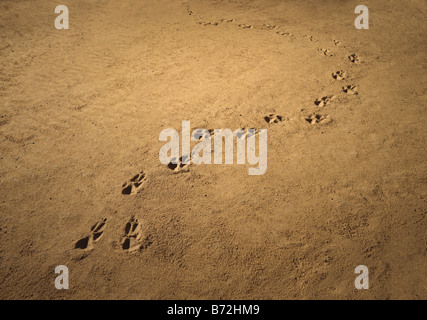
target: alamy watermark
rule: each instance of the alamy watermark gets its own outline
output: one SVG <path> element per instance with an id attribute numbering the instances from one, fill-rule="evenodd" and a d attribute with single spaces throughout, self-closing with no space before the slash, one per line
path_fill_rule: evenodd
<path id="1" fill-rule="evenodd" d="M 64 29 L 69 29 L 69 14 L 68 7 L 64 5 L 58 5 L 55 9 L 55 13 L 57 14 L 59 13 L 55 20 L 55 28 L 59 30 Z"/>
<path id="2" fill-rule="evenodd" d="M 369 289 L 369 271 L 367 266 L 363 265 L 358 265 L 355 269 L 355 273 L 358 274 L 359 274 L 356 278 L 354 283 L 357 290 L 365 289 Z"/>
<path id="3" fill-rule="evenodd" d="M 357 30 L 364 29 L 369 29 L 369 11 L 367 6 L 363 5 L 358 5 L 353 12 L 360 15 L 356 17 L 354 24 Z M 69 11 L 67 6 L 63 5 L 58 5 L 55 9 L 55 14 L 59 14 L 55 20 L 55 28 L 59 30 L 64 29 L 69 29 Z"/>
<path id="4" fill-rule="evenodd" d="M 66 290 L 69 289 L 69 270 L 67 266 L 63 265 L 60 265 L 55 268 L 55 274 L 60 274 L 56 277 L 55 282 L 55 288 L 59 290 L 66 289 Z"/>
<path id="5" fill-rule="evenodd" d="M 356 17 L 354 24 L 355 24 L 356 29 L 360 30 L 361 29 L 369 29 L 369 12 L 368 7 L 367 7 L 364 5 L 358 5 L 355 9 L 354 13 L 359 14 L 361 14 L 360 15 Z"/>
<path id="6" fill-rule="evenodd" d="M 249 168 L 249 175 L 263 175 L 267 169 L 267 129 L 260 129 L 259 131 L 255 129 L 236 129 L 234 132 L 229 129 L 216 129 L 209 131 L 205 129 L 196 129 L 191 132 L 190 121 L 182 121 L 182 149 L 180 153 L 180 138 L 179 134 L 175 129 L 169 128 L 162 131 L 159 136 L 159 141 L 168 142 L 160 149 L 159 158 L 161 163 L 167 165 L 171 163 L 179 165 L 181 153 L 182 164 L 189 164 L 191 162 L 197 165 L 202 164 L 223 164 L 223 148 L 224 150 L 224 164 L 234 164 L 234 140 L 236 140 L 237 148 L 236 152 L 237 160 L 237 164 L 246 164 L 246 159 L 249 164 L 259 166 Z M 258 136 L 259 144 L 258 157 L 256 154 L 256 136 Z M 213 153 L 213 163 L 212 160 L 212 135 L 214 148 Z M 191 150 L 191 142 L 199 142 L 194 146 Z"/>

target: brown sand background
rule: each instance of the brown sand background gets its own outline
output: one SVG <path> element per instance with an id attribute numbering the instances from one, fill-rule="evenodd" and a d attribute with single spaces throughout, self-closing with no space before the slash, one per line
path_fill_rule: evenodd
<path id="1" fill-rule="evenodd" d="M 261 0 L 117 1 L 11 1 L 0 1 L 0 164 L 1 194 L 0 217 L 0 299 L 323 299 L 427 299 L 426 230 L 426 2 L 421 0 L 337 1 L 302 0 L 298 1 Z M 159 162 L 159 132 L 167 127 L 180 130 L 182 120 L 190 120 L 192 128 L 268 128 L 268 170 L 263 176 L 248 176 L 249 165 L 194 165 L 178 174 Z M 140 221 L 133 238 L 141 248 L 131 253 L 121 247 L 126 224 L 133 216 Z M 101 236 L 90 251 L 74 247 L 77 241 L 91 235 L 91 227 L 107 217 L 106 226 L 98 225 Z M 70 290 L 57 291 L 54 286 L 56 265 L 66 265 L 70 271 Z M 355 267 L 361 264 L 370 267 L 370 290 L 355 290 Z M 370 30 L 356 30 L 354 8 L 361 3 L 370 9 Z M 56 5 L 67 5 L 70 12 L 70 29 L 58 31 L 54 26 Z M 122 184 L 142 171 L 145 176 L 142 188 L 134 195 L 122 195 Z M 330 116 L 333 122 L 311 125 L 304 119 L 313 112 Z M 337 98 L 322 108 L 314 105 L 315 99 L 334 94 Z M 263 118 L 270 113 L 281 115 L 284 121 L 269 125 Z M 332 77 L 333 71 L 346 70 L 348 77 L 340 82 Z M 357 85 L 358 95 L 345 94 L 342 86 Z M 357 53 L 362 63 L 352 63 L 347 56 Z M 319 49 L 328 49 L 335 55 L 325 56 Z"/>

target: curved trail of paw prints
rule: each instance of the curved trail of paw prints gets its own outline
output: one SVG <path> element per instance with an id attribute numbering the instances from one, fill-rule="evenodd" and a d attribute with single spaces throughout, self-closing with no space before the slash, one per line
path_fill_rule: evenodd
<path id="1" fill-rule="evenodd" d="M 280 26 L 268 24 L 264 24 L 258 28 L 251 24 L 240 23 L 235 26 L 241 29 L 258 29 L 270 31 L 274 31 L 276 35 L 292 38 L 297 38 L 291 33 L 283 30 Z M 315 112 L 304 116 L 304 120 L 311 125 L 318 124 L 327 124 L 332 122 L 332 117 L 327 114 L 322 114 Z M 185 155 L 183 155 L 174 163 L 170 163 L 167 167 L 175 173 L 184 172 L 188 172 L 190 164 L 184 164 Z M 324 96 L 314 101 L 315 105 L 319 108 L 323 108 L 330 104 L 333 100 L 337 98 L 337 95 L 330 95 Z M 264 117 L 264 119 L 269 125 L 276 124 L 283 121 L 283 117 L 272 113 L 271 113 Z M 219 19 L 221 20 L 216 22 L 202 21 L 198 21 L 197 23 L 203 26 L 218 26 L 222 23 L 230 23 L 235 22 L 235 19 Z M 339 70 L 332 73 L 333 78 L 338 81 L 344 81 L 347 79 L 348 75 L 347 71 L 343 70 Z M 358 89 L 356 85 L 349 84 L 342 87 L 343 92 L 350 95 L 358 95 Z M 317 50 L 325 56 L 333 58 L 336 57 L 336 53 L 327 48 L 317 48 Z M 351 63 L 360 64 L 362 59 L 356 54 L 348 54 L 348 59 Z M 299 38 L 314 42 L 320 42 L 311 35 L 304 34 Z M 196 17 L 196 14 L 189 5 L 186 6 L 188 15 Z M 332 45 L 337 47 L 342 45 L 342 41 L 335 39 L 330 41 Z"/>
<path id="2" fill-rule="evenodd" d="M 141 224 L 137 218 L 133 217 L 126 223 L 125 232 L 121 239 L 120 244 L 122 250 L 129 253 L 142 251 L 152 244 L 151 236 L 144 237 Z M 80 239 L 75 243 L 74 248 L 87 251 L 94 249 L 94 245 L 101 239 L 107 226 L 107 218 L 103 218 L 92 226 L 89 234 Z M 122 184 L 122 195 L 135 195 L 142 190 L 142 188 L 147 179 L 146 174 L 142 171 Z M 314 112 L 304 116 L 304 120 L 310 125 L 325 124 L 332 123 L 331 115 Z M 189 172 L 190 163 L 185 163 L 188 156 L 183 155 L 174 163 L 168 164 L 168 168 L 175 173 Z M 274 125 L 282 122 L 285 117 L 273 113 L 268 113 L 263 119 L 270 125 Z M 320 108 L 327 106 L 332 101 L 336 98 L 336 95 L 328 95 L 315 100 L 316 106 Z M 274 25 L 264 24 L 263 28 L 267 30 L 274 30 L 277 35 L 290 37 L 294 37 L 294 34 L 279 30 L 281 28 Z M 350 95 L 358 95 L 358 87 L 354 85 L 349 84 L 342 87 L 343 92 Z M 343 81 L 347 79 L 347 71 L 343 70 L 339 70 L 332 73 L 332 77 L 338 81 Z M 235 19 L 221 19 L 220 22 L 197 22 L 201 25 L 206 26 L 217 26 L 221 23 L 233 23 Z M 348 56 L 349 63 L 360 64 L 362 59 L 356 54 L 352 54 Z M 327 57 L 335 57 L 335 53 L 327 49 L 318 49 L 317 50 Z M 237 27 L 243 29 L 254 29 L 254 25 L 238 24 Z M 187 4 L 187 13 L 191 16 L 195 16 L 195 12 Z M 304 35 L 303 38 L 313 42 L 318 42 L 312 36 Z M 340 40 L 332 40 L 332 43 L 337 46 L 341 45 Z M 208 134 L 212 135 L 214 130 L 210 129 Z M 246 136 L 248 131 L 244 129 Z M 259 133 L 257 128 L 255 134 Z M 200 136 L 200 141 L 204 138 Z"/>

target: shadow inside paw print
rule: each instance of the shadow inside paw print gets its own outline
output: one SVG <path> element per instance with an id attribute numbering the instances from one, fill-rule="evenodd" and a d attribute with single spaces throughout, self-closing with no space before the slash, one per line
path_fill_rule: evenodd
<path id="1" fill-rule="evenodd" d="M 138 219 L 133 216 L 127 223 L 125 227 L 125 234 L 122 238 L 121 242 L 121 246 L 122 250 L 129 253 L 144 249 L 152 244 L 151 237 L 149 236 L 143 239 L 143 231 L 140 223 Z"/>
<path id="2" fill-rule="evenodd" d="M 94 243 L 98 242 L 101 238 L 106 227 L 107 218 L 103 218 L 103 219 L 99 221 L 94 225 L 91 227 L 91 231 L 90 235 L 83 238 L 76 242 L 75 247 L 77 249 L 88 250 L 92 250 L 94 247 Z"/>
<path id="3" fill-rule="evenodd" d="M 342 70 L 338 70 L 340 71 L 337 71 L 333 73 L 332 72 L 332 77 L 337 80 L 343 80 L 347 78 L 347 72 Z"/>
<path id="4" fill-rule="evenodd" d="M 322 115 L 315 113 L 313 113 L 305 118 L 305 120 L 309 123 L 313 125 L 318 124 L 326 124 L 332 122 L 332 120 L 330 116 L 328 115 Z"/>
<path id="5" fill-rule="evenodd" d="M 356 54 L 352 54 L 349 56 L 348 57 L 350 61 L 351 62 L 357 64 L 359 64 L 361 62 L 360 57 Z"/>
<path id="6" fill-rule="evenodd" d="M 172 161 L 168 164 L 168 168 L 176 173 L 183 172 L 187 172 L 189 169 L 190 163 L 184 163 L 191 158 L 187 155 L 183 155 L 185 156 L 181 156 L 177 161 L 176 158 L 172 159 Z"/>
<path id="7" fill-rule="evenodd" d="M 358 87 L 353 85 L 348 85 L 344 87 L 342 87 L 343 91 L 344 92 L 348 94 L 354 95 L 358 95 Z"/>
<path id="8" fill-rule="evenodd" d="M 146 175 L 144 172 L 140 172 L 128 181 L 125 182 L 122 186 L 122 194 L 125 195 L 134 195 L 138 193 L 141 189 L 143 185 L 143 184 L 147 179 Z"/>
<path id="9" fill-rule="evenodd" d="M 264 119 L 268 124 L 272 124 L 281 122 L 283 121 L 283 117 L 282 116 L 271 113 L 264 117 Z"/>
<path id="10" fill-rule="evenodd" d="M 325 106 L 335 99 L 336 99 L 336 96 L 334 95 L 330 96 L 325 96 L 319 99 L 316 99 L 314 103 L 319 107 L 323 107 Z"/>

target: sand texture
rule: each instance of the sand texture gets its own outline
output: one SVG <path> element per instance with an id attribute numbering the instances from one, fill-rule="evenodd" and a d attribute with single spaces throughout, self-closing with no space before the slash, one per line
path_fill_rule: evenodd
<path id="1" fill-rule="evenodd" d="M 364 1 L 370 12 L 369 30 L 357 30 L 354 25 L 356 1 L 308 0 L 200 0 L 18 1 L 2 0 L 0 10 L 0 299 L 427 299 L 427 235 L 426 100 L 427 4 L 421 0 L 392 0 Z M 190 121 L 192 129 L 252 128 L 268 130 L 268 169 L 264 175 L 247 175 L 251 165 L 165 165 L 159 162 L 160 132 L 169 127 L 180 132 L 182 121 Z M 70 272 L 70 290 L 57 290 L 54 285 L 57 265 L 66 265 Z M 69 7 L 69 30 L 56 30 L 54 8 L 60 4 Z M 357 290 L 354 285 L 356 265 L 368 266 L 370 290 Z"/>

